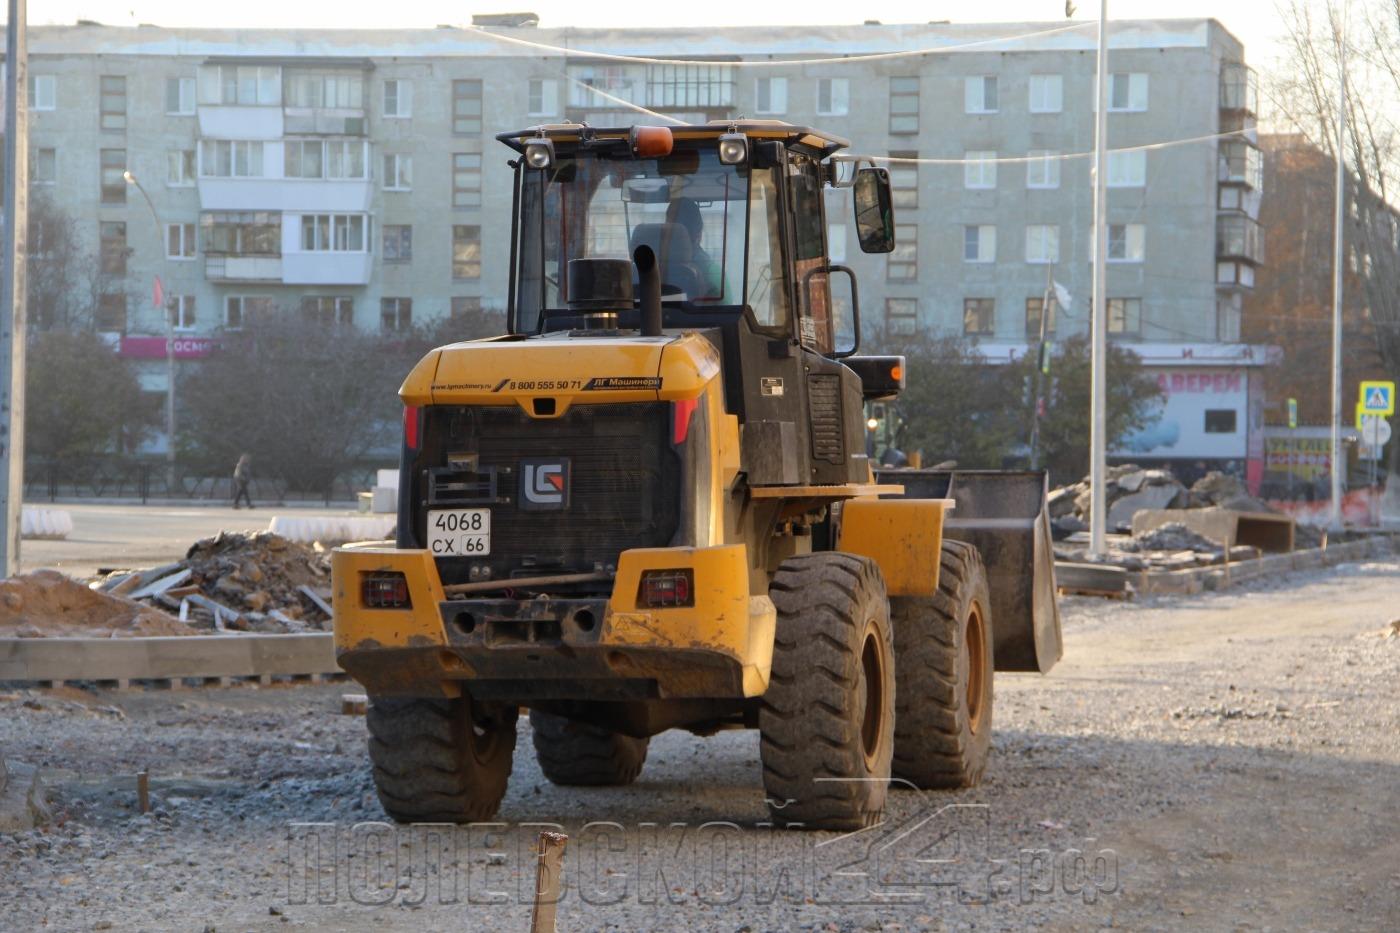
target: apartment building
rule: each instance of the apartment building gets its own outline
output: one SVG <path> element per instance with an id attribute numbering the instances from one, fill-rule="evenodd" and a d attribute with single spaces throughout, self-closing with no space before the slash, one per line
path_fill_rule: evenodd
<path id="1" fill-rule="evenodd" d="M 326 326 L 396 331 L 416 323 L 505 306 L 512 171 L 494 133 L 532 123 L 583 120 L 598 126 L 657 121 L 638 108 L 687 121 L 759 116 L 819 126 L 851 138 L 856 150 L 893 161 L 900 244 L 890 256 L 865 256 L 854 246 L 845 192 L 832 191 L 827 202 L 829 252 L 859 272 L 862 310 L 895 334 L 964 334 L 994 361 L 1016 358 L 1045 331 L 1053 340 L 1087 331 L 1090 279 L 1095 37 L 1093 24 L 1052 23 L 599 30 L 515 28 L 384 31 L 197 30 L 83 25 L 30 30 L 33 183 L 73 217 L 99 268 L 98 324 L 131 356 L 162 356 L 166 321 L 150 300 L 158 276 L 184 359 L 215 352 L 220 334 L 250 326 L 260 314 L 304 314 Z M 1239 343 L 1240 302 L 1263 260 L 1258 225 L 1260 158 L 1251 135 L 1214 136 L 1253 127 L 1255 89 L 1240 43 L 1213 19 L 1116 22 L 1110 32 L 1109 144 L 1116 148 L 1171 144 L 1116 153 L 1109 159 L 1109 330 L 1160 370 L 1170 398 L 1163 427 L 1118 453 L 1143 459 L 1243 460 L 1254 455 L 1251 369 L 1266 362 L 1267 349 Z M 670 60 L 650 63 L 603 59 L 589 52 Z M 152 365 L 146 387 L 163 390 L 164 367 Z M 1227 386 L 1204 400 L 1184 386 Z"/>

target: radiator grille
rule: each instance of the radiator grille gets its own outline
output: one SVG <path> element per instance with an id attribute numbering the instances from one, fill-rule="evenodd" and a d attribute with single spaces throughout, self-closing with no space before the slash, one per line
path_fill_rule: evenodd
<path id="1" fill-rule="evenodd" d="M 492 554 L 484 559 L 439 559 L 439 567 L 446 582 L 464 582 L 467 565 L 485 560 L 497 578 L 532 566 L 538 568 L 590 569 L 594 561 L 613 565 L 622 549 L 669 546 L 678 526 L 680 462 L 669 444 L 669 405 L 665 403 L 575 406 L 558 419 L 532 419 L 517 407 L 429 407 L 420 475 L 427 491 L 427 471 L 474 455 L 477 475 L 494 470 L 496 504 L 492 508 Z M 566 457 L 570 460 L 568 505 L 564 510 L 536 511 L 520 509 L 521 460 Z M 461 500 L 434 502 L 430 498 L 415 520 L 422 541 L 428 508 L 460 506 Z"/>
<path id="2" fill-rule="evenodd" d="M 844 463 L 844 439 L 841 412 L 841 389 L 839 376 L 835 374 L 811 374 L 808 378 L 809 399 L 812 413 L 812 458 L 838 465 Z"/>

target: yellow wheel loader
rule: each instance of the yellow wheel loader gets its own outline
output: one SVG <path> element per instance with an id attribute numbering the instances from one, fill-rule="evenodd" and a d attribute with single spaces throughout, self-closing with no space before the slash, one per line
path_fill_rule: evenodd
<path id="1" fill-rule="evenodd" d="M 896 396 L 904 383 L 904 358 L 858 355 L 859 308 L 853 271 L 828 261 L 825 189 L 850 188 L 858 243 L 868 253 L 893 249 L 894 221 L 887 172 L 866 162 L 832 160 L 847 142 L 823 132 L 768 120 L 671 127 L 539 126 L 497 137 L 514 151 L 508 334 L 434 349 L 407 375 L 396 545 L 339 548 L 334 555 L 335 636 L 339 662 L 369 693 L 369 751 L 381 804 L 396 820 L 477 821 L 493 816 L 508 786 L 519 710 L 528 708 L 540 768 L 556 784 L 625 785 L 642 771 L 650 737 L 676 727 L 704 736 L 729 727 L 759 729 L 765 793 L 775 821 L 825 829 L 867 826 L 881 814 L 892 776 L 924 788 L 974 785 L 985 771 L 992 727 L 992 670 L 1048 670 L 1061 654 L 1042 474 L 876 471 L 867 455 L 863 404 Z"/>

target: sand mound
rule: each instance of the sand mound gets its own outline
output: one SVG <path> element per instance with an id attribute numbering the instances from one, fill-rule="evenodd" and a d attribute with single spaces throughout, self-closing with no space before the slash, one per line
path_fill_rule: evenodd
<path id="1" fill-rule="evenodd" d="M 98 592 L 55 571 L 42 570 L 0 581 L 0 637 L 120 637 L 194 635 L 194 630 L 163 612 L 127 599 Z"/>

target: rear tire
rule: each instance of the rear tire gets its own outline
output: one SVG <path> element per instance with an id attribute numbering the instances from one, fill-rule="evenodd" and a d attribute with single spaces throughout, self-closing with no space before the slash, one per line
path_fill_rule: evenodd
<path id="1" fill-rule="evenodd" d="M 769 688 L 762 698 L 759 718 L 764 784 L 771 814 L 780 824 L 800 824 L 809 828 L 846 830 L 866 827 L 879 820 L 887 795 L 893 746 L 895 699 L 895 658 L 885 586 L 878 566 L 868 558 L 844 553 L 826 552 L 790 558 L 782 563 L 769 590 L 778 613 Z"/>
<path id="2" fill-rule="evenodd" d="M 982 778 L 990 752 L 993 700 L 993 643 L 988 582 L 977 548 L 962 541 L 943 541 L 938 591 L 931 599 L 897 598 L 892 604 L 898 688 L 892 774 L 921 788 L 955 788 L 975 786 Z"/>
<path id="3" fill-rule="evenodd" d="M 559 785 L 588 786 L 616 786 L 630 784 L 640 774 L 647 755 L 649 739 L 632 737 L 544 712 L 532 710 L 530 716 L 534 746 L 541 770 L 552 783 Z"/>
<path id="4" fill-rule="evenodd" d="M 395 821 L 469 822 L 493 818 L 505 793 L 511 769 L 516 737 L 517 708 L 513 705 L 479 704 L 465 696 L 454 699 L 422 698 L 375 698 L 368 707 L 369 748 L 375 786 L 383 808 Z"/>

